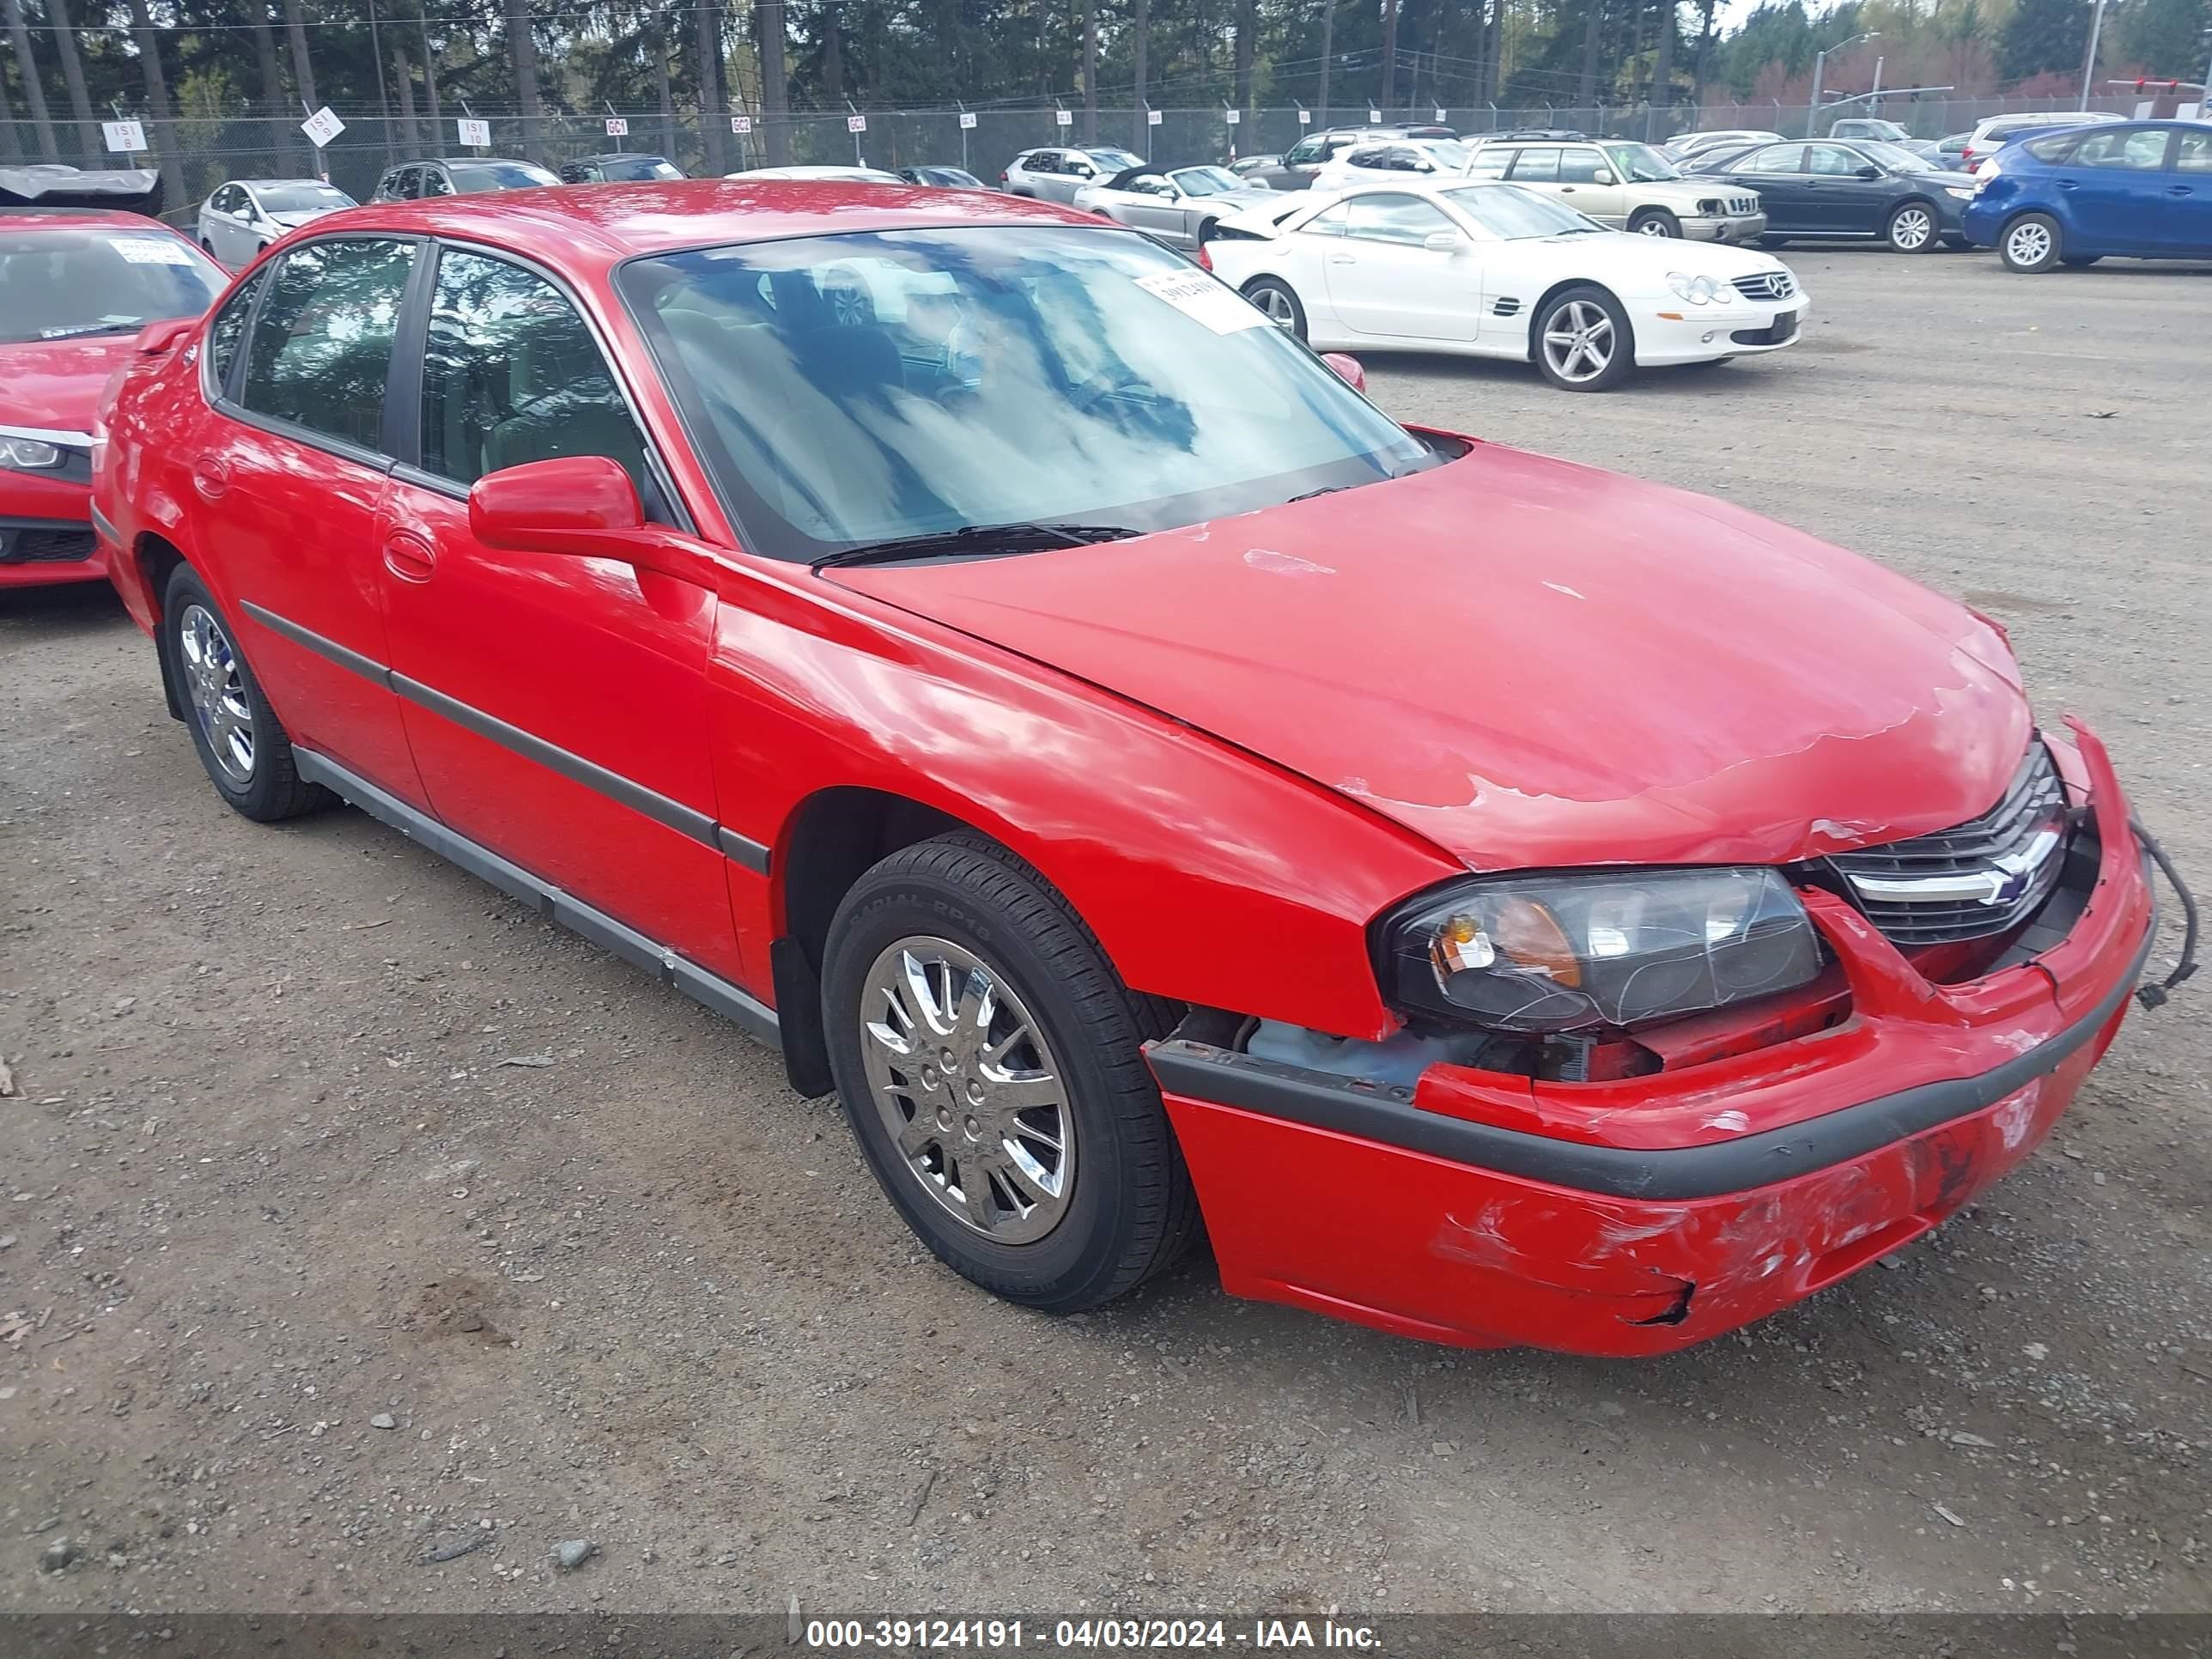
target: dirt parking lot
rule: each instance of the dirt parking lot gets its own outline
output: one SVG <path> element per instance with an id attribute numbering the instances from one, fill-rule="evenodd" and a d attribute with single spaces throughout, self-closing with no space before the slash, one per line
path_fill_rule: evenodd
<path id="1" fill-rule="evenodd" d="M 772 1057 L 701 1010 L 351 811 L 260 829 L 221 806 L 163 707 L 149 647 L 106 590 L 0 597 L 0 1045 L 18 1091 L 0 1102 L 0 1609 L 2212 1609 L 2212 984 L 2130 1024 L 2051 1143 L 1980 1206 L 1891 1261 L 1741 1335 L 1656 1364 L 1447 1352 L 1223 1297 L 1205 1257 L 1109 1312 L 1058 1322 L 991 1301 L 924 1257 L 876 1191 L 831 1103 L 793 1097 Z M 2212 270 L 2129 268 L 2015 278 L 1990 257 L 1790 252 L 1817 306 L 1802 344 L 1780 356 L 1577 398 L 1509 366 L 1375 360 L 1372 392 L 1391 411 L 1734 499 L 1892 563 L 2008 623 L 2046 719 L 2076 711 L 2103 732 L 2144 817 L 2210 889 Z M 572 1538 L 599 1551 L 572 1573 L 546 1558 Z M 63 1537 L 82 1554 L 58 1574 L 40 1560 Z"/>

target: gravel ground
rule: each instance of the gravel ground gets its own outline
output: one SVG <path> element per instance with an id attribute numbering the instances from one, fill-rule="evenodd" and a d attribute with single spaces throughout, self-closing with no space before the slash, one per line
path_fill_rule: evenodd
<path id="1" fill-rule="evenodd" d="M 2208 1273 L 2208 990 L 2130 1024 L 2049 1146 L 1981 1205 L 1895 1259 L 1747 1332 L 1656 1364 L 1444 1351 L 1223 1297 L 1204 1258 L 1108 1312 L 1058 1322 L 990 1301 L 922 1257 L 874 1189 L 831 1106 L 793 1098 L 771 1057 L 694 1006 L 349 811 L 258 829 L 221 807 L 161 704 L 149 649 L 105 591 L 0 597 L 0 1045 L 18 1091 L 0 1102 L 0 1610 L 229 1609 L 844 1609 L 2212 1608 L 2212 1276 Z M 2019 279 L 1984 256 L 1790 255 L 1820 307 L 1800 347 L 1774 357 L 1576 398 L 1510 366 L 1379 360 L 1373 391 L 1395 412 L 1734 498 L 1889 562 L 2007 622 L 2048 715 L 2075 709 L 2104 732 L 2144 814 L 2200 879 L 2212 878 L 2203 771 L 2212 665 L 2201 571 L 2212 459 L 2212 271 L 2126 268 Z"/>

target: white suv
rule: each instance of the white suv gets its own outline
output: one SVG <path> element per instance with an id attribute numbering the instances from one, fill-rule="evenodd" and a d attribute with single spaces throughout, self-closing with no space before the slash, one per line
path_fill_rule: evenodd
<path id="1" fill-rule="evenodd" d="M 1144 164 L 1143 159 L 1124 149 L 1109 146 L 1083 149 L 1049 147 L 1028 149 L 1017 155 L 1001 174 L 1001 185 L 1012 194 L 1060 203 L 1072 203 L 1078 190 Z"/>
<path id="2" fill-rule="evenodd" d="M 2109 112 L 2076 111 L 2043 114 L 2015 113 L 1984 118 L 1973 130 L 1961 154 L 1960 167 L 1968 173 L 1996 154 L 2014 135 L 2033 129 L 2062 128 L 2125 119 L 2122 115 Z"/>

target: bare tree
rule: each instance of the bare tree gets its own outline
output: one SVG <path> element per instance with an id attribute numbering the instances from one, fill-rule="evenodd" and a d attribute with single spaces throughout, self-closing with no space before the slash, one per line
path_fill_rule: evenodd
<path id="1" fill-rule="evenodd" d="M 8 25 L 33 122 L 36 126 L 40 147 L 45 160 L 52 163 L 59 161 L 57 137 L 32 51 L 31 40 L 20 0 L 4 0 Z"/>
<path id="2" fill-rule="evenodd" d="M 1233 71 L 1235 100 L 1238 109 L 1247 112 L 1245 118 L 1250 120 L 1254 67 L 1255 62 L 1258 27 L 1258 0 L 1237 0 L 1234 16 Z"/>
<path id="3" fill-rule="evenodd" d="M 673 159 L 678 150 L 669 42 L 664 18 L 655 15 L 649 17 L 644 27 L 642 44 L 653 73 L 662 132 L 660 140 L 665 153 Z"/>
<path id="4" fill-rule="evenodd" d="M 93 165 L 104 149 L 99 124 L 88 95 L 75 27 L 64 0 L 49 0 L 48 9 L 83 157 Z"/>
<path id="5" fill-rule="evenodd" d="M 1698 0 L 1701 21 L 1699 41 L 1694 72 L 1695 98 L 1701 106 L 1712 74 L 1712 60 L 1716 35 L 1716 19 L 1717 0 Z"/>
<path id="6" fill-rule="evenodd" d="M 419 154 L 422 148 L 418 125 L 411 64 L 403 36 L 396 33 L 392 48 L 392 63 L 398 94 L 402 140 L 410 153 Z"/>
<path id="7" fill-rule="evenodd" d="M 756 12 L 762 80 L 762 100 L 768 162 L 773 166 L 788 163 L 790 151 L 786 26 L 783 0 L 757 0 Z"/>
<path id="8" fill-rule="evenodd" d="M 15 112 L 8 92 L 4 69 L 0 69 L 0 161 L 18 162 L 26 158 L 15 127 Z"/>
<path id="9" fill-rule="evenodd" d="M 523 130 L 522 155 L 535 161 L 540 153 L 543 133 L 543 109 L 537 70 L 537 51 L 530 0 L 504 0 L 505 31 Z"/>
<path id="10" fill-rule="evenodd" d="M 1654 109 L 1670 112 L 1674 106 L 1674 80 L 1677 27 L 1677 0 L 1658 0 L 1659 33 L 1650 102 Z M 1672 135 L 1668 132 L 1656 134 L 1662 138 Z M 1654 132 L 1647 122 L 1647 137 Z"/>
<path id="11" fill-rule="evenodd" d="M 1132 23 L 1134 87 L 1135 131 L 1133 146 L 1138 153 L 1149 157 L 1151 149 L 1146 98 L 1150 17 L 1149 0 L 1135 0 Z"/>
<path id="12" fill-rule="evenodd" d="M 270 148 L 281 158 L 295 153 L 289 137 L 292 124 L 284 118 L 289 112 L 273 29 L 266 4 L 256 0 L 250 4 L 262 109 L 270 124 Z"/>
<path id="13" fill-rule="evenodd" d="M 1578 106 L 1586 111 L 1595 107 L 1601 30 L 1604 10 L 1603 0 L 1585 0 L 1587 10 L 1582 60 L 1577 96 Z"/>
<path id="14" fill-rule="evenodd" d="M 708 172 L 718 174 L 727 170 L 723 140 L 725 127 L 720 0 L 701 0 L 696 6 L 697 68 L 697 90 L 704 159 Z"/>
<path id="15" fill-rule="evenodd" d="M 443 148 L 440 94 L 437 76 L 437 55 L 430 39 L 428 8 L 426 3 L 420 19 L 423 79 L 427 118 L 431 129 L 430 148 L 434 151 Z"/>
<path id="16" fill-rule="evenodd" d="M 1503 86 L 1502 55 L 1505 15 L 1509 0 L 1492 0 L 1486 27 L 1481 90 L 1482 100 L 1493 106 Z"/>
<path id="17" fill-rule="evenodd" d="M 173 210 L 187 205 L 185 185 L 179 157 L 180 146 L 174 111 L 160 52 L 160 36 L 152 27 L 145 0 L 130 0 L 130 8 L 150 115 L 155 126 L 152 142 L 165 190 L 167 205 Z"/>

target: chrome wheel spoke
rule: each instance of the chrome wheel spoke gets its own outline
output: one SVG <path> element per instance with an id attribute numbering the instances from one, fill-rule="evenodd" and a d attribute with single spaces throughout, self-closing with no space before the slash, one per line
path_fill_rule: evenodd
<path id="1" fill-rule="evenodd" d="M 177 642 L 185 687 L 207 749 L 224 777 L 239 785 L 252 781 L 255 754 L 252 712 L 237 657 L 216 618 L 204 605 L 188 605 L 179 619 Z"/>
<path id="2" fill-rule="evenodd" d="M 1043 1237 L 1062 1219 L 1073 1194 L 1077 1166 L 1076 1133 L 1062 1068 L 1029 1008 L 989 963 L 950 939 L 919 936 L 899 940 L 878 954 L 862 988 L 860 1051 L 873 1105 L 909 1177 L 951 1217 L 1000 1243 L 1024 1243 Z"/>

